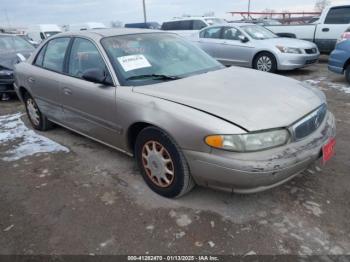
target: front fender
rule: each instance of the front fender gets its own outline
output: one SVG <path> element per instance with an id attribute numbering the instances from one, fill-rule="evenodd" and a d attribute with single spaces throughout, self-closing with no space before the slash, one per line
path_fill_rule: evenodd
<path id="1" fill-rule="evenodd" d="M 215 134 L 239 134 L 246 133 L 246 131 L 229 122 L 209 114 L 187 106 L 142 94 L 135 93 L 122 87 L 117 89 L 117 115 L 118 121 L 124 129 L 122 146 L 125 151 L 130 151 L 128 140 L 128 134 L 127 130 L 135 123 L 146 123 L 160 128 L 173 138 L 182 149 L 197 151 L 208 152 L 212 149 L 204 143 L 205 136 Z"/>

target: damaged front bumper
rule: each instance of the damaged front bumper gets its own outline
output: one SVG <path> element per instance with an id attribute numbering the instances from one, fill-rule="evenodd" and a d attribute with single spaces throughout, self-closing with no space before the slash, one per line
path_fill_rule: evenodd
<path id="1" fill-rule="evenodd" d="M 301 141 L 289 143 L 285 146 L 264 151 L 251 153 L 236 153 L 218 150 L 213 149 L 211 153 L 196 152 L 185 150 L 184 152 L 186 157 L 193 177 L 198 184 L 204 186 L 227 191 L 241 193 L 254 193 L 263 191 L 280 185 L 290 180 L 316 163 L 322 158 L 322 148 L 330 139 L 335 137 L 336 133 L 335 119 L 332 113 L 328 111 L 326 117 L 320 127 L 313 133 Z"/>

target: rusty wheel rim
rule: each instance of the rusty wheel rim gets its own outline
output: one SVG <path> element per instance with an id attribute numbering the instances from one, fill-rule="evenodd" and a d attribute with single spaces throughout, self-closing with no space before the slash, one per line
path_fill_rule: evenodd
<path id="1" fill-rule="evenodd" d="M 150 141 L 145 143 L 142 150 L 142 161 L 143 167 L 146 173 L 152 182 L 159 187 L 165 188 L 170 186 L 174 180 L 175 176 L 175 171 L 173 161 L 169 153 L 163 145 L 158 142 L 154 141 Z"/>
<path id="2" fill-rule="evenodd" d="M 32 122 L 35 126 L 38 126 L 40 123 L 40 117 L 38 109 L 33 99 L 31 98 L 30 97 L 27 101 L 27 106 L 29 117 Z"/>

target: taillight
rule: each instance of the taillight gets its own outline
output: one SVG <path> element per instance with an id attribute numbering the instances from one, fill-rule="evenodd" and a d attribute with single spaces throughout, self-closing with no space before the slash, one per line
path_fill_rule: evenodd
<path id="1" fill-rule="evenodd" d="M 345 41 L 350 39 L 350 32 L 344 32 L 341 36 L 341 37 L 338 41 L 338 43 Z"/>

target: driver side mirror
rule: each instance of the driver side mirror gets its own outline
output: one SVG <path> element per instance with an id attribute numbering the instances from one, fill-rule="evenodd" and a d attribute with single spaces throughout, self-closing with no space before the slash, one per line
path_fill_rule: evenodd
<path id="1" fill-rule="evenodd" d="M 85 80 L 95 83 L 97 83 L 107 85 L 113 85 L 113 83 L 107 76 L 105 71 L 97 68 L 93 68 L 93 69 L 86 70 L 83 74 L 82 78 Z"/>
<path id="2" fill-rule="evenodd" d="M 246 36 L 242 35 L 239 35 L 239 39 L 242 43 L 246 43 L 250 41 L 249 40 Z"/>

